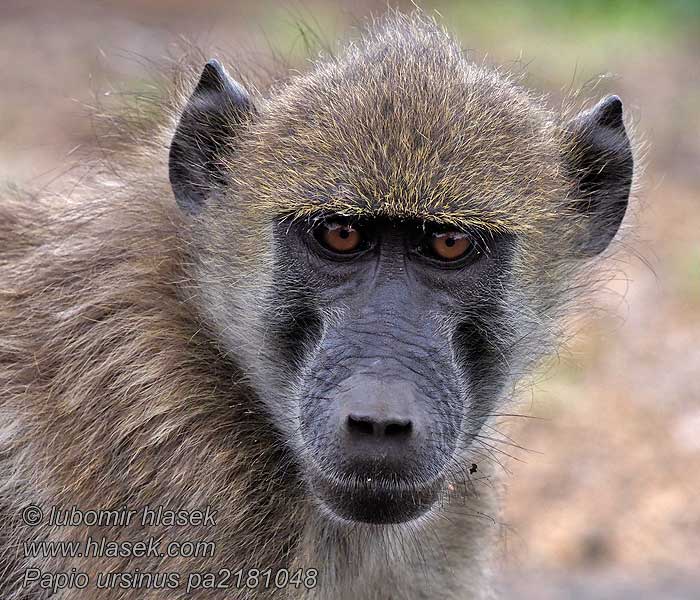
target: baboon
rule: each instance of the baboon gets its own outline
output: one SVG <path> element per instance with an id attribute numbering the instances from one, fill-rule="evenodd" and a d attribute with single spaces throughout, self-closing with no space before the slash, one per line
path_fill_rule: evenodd
<path id="1" fill-rule="evenodd" d="M 218 60 L 208 62 L 174 122 L 160 133 L 173 141 L 166 150 L 156 130 L 116 161 L 113 173 L 68 196 L 49 198 L 6 189 L 0 202 L 0 591 L 3 600 L 145 598 L 483 599 L 496 597 L 489 574 L 498 539 L 499 468 L 489 440 L 517 382 L 558 344 L 563 316 L 579 301 L 626 214 L 635 163 L 619 97 L 609 96 L 583 112 L 554 108 L 499 70 L 471 63 L 448 33 L 426 15 L 390 13 L 338 54 L 320 57 L 306 73 L 291 75 L 262 94 L 233 80 Z M 79 541 L 81 550 L 35 551 L 40 541 Z M 205 553 L 171 543 L 214 541 L 215 551 Z M 141 513 L 161 507 L 177 517 L 143 521 Z M 131 522 L 115 521 L 118 510 L 138 512 Z"/>

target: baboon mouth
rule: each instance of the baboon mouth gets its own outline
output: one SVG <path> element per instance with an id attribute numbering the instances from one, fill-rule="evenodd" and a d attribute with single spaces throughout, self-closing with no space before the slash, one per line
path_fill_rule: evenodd
<path id="1" fill-rule="evenodd" d="M 371 481 L 343 482 L 323 476 L 317 476 L 312 483 L 312 487 L 317 497 L 333 515 L 349 522 L 359 522 L 379 525 L 384 524 L 396 524 L 411 521 L 426 513 L 437 502 L 443 483 L 441 479 L 426 485 L 411 486 L 406 484 L 399 486 Z"/>

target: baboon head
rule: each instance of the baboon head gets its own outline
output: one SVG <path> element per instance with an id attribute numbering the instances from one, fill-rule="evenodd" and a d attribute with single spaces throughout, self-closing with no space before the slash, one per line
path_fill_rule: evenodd
<path id="1" fill-rule="evenodd" d="M 632 179 L 633 159 L 618 98 L 612 95 L 572 119 L 550 110 L 537 98 L 497 72 L 468 62 L 459 48 L 438 26 L 422 18 L 394 16 L 336 57 L 319 60 L 309 74 L 294 76 L 265 98 L 254 98 L 215 61 L 208 62 L 179 119 L 170 152 L 170 176 L 177 203 L 189 216 L 190 271 L 202 321 L 250 390 L 251 410 L 263 410 L 293 459 L 319 512 L 334 522 L 398 523 L 412 520 L 432 509 L 448 483 L 467 478 L 488 418 L 496 413 L 517 379 L 551 346 L 555 321 L 594 258 L 610 244 L 625 213 Z"/>

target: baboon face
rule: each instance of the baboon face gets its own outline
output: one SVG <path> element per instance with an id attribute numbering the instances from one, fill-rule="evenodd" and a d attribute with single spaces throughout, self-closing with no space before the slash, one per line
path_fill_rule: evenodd
<path id="1" fill-rule="evenodd" d="M 252 388 L 251 410 L 263 409 L 299 468 L 310 494 L 321 512 L 337 522 L 399 523 L 415 519 L 436 506 L 447 481 L 466 480 L 465 458 L 472 453 L 486 419 L 496 411 L 505 388 L 537 355 L 549 308 L 558 304 L 557 286 L 571 261 L 596 255 L 610 243 L 624 214 L 632 176 L 632 157 L 618 98 L 612 97 L 561 126 L 511 84 L 467 65 L 442 34 L 415 30 L 378 38 L 363 51 L 294 83 L 280 95 L 256 108 L 245 90 L 215 61 L 209 63 L 181 117 L 170 150 L 170 177 L 179 206 L 192 216 L 192 266 L 202 320 Z"/>
<path id="2" fill-rule="evenodd" d="M 271 311 L 266 318 L 270 328 L 268 342 L 282 361 L 266 369 L 284 369 L 293 385 L 283 390 L 265 389 L 265 395 L 280 396 L 289 411 L 298 415 L 298 445 L 312 488 L 324 506 L 345 519 L 375 522 L 398 522 L 414 518 L 428 509 L 437 498 L 447 471 L 458 467 L 454 459 L 459 447 L 467 445 L 492 407 L 502 382 L 497 351 L 484 337 L 484 332 L 498 326 L 504 315 L 498 304 L 499 288 L 508 282 L 513 242 L 508 235 L 491 235 L 479 230 L 460 231 L 426 221 L 385 218 L 351 218 L 330 214 L 275 224 L 276 282 L 271 307 L 286 306 L 285 312 Z"/>

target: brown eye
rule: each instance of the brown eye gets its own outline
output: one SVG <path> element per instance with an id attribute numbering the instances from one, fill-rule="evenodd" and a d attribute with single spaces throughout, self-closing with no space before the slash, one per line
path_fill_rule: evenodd
<path id="1" fill-rule="evenodd" d="M 459 259 L 468 254 L 472 247 L 472 244 L 466 234 L 458 231 L 449 231 L 444 233 L 434 234 L 430 242 L 430 247 L 434 255 L 441 260 L 448 261 L 453 261 Z"/>
<path id="2" fill-rule="evenodd" d="M 349 224 L 335 223 L 330 223 L 323 225 L 320 237 L 320 240 L 327 249 L 337 253 L 351 253 L 358 249 L 362 241 L 362 237 L 358 229 Z"/>

